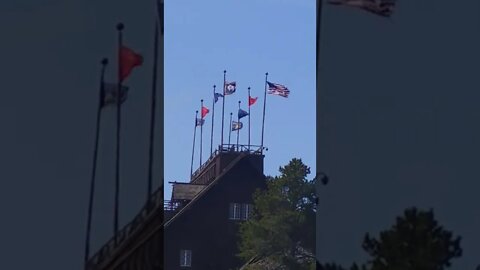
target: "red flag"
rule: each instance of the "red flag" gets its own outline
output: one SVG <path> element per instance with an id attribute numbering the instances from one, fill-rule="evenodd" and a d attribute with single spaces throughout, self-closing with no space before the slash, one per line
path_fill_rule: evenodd
<path id="1" fill-rule="evenodd" d="M 209 109 L 207 107 L 203 106 L 202 105 L 201 113 L 201 117 L 202 119 L 206 117 L 205 116 L 209 113 Z"/>
<path id="2" fill-rule="evenodd" d="M 121 83 L 125 78 L 127 78 L 133 69 L 134 68 L 143 64 L 143 57 L 139 54 L 138 54 L 128 47 L 122 46 L 120 50 L 120 79 Z"/>
<path id="3" fill-rule="evenodd" d="M 259 97 L 252 98 L 250 95 L 249 98 L 249 106 L 254 105 L 258 98 Z"/>

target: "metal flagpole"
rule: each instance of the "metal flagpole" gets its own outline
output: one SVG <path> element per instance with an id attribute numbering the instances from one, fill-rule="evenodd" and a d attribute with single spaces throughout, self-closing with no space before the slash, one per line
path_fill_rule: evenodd
<path id="1" fill-rule="evenodd" d="M 262 126 L 261 143 L 261 152 L 263 153 L 264 138 L 264 134 L 265 118 L 266 105 L 267 89 L 267 83 L 268 73 L 269 72 L 265 73 L 265 85 L 264 98 L 263 115 Z"/>
<path id="2" fill-rule="evenodd" d="M 117 24 L 118 36 L 118 77 L 117 102 L 117 119 L 116 142 L 116 166 L 115 189 L 114 217 L 114 239 L 115 246 L 117 243 L 117 237 L 119 218 L 119 196 L 120 174 L 120 147 L 121 113 L 121 86 L 122 88 L 121 67 L 122 63 L 121 62 L 122 35 L 122 30 L 124 29 L 124 25 L 121 23 Z"/>
<path id="3" fill-rule="evenodd" d="M 197 110 L 195 116 L 194 129 L 193 144 L 192 151 L 191 168 L 191 177 L 193 174 L 193 167 L 194 157 L 195 141 L 196 134 L 197 122 L 198 116 L 198 112 Z"/>
<path id="4" fill-rule="evenodd" d="M 316 68 L 317 72 L 316 77 L 316 83 L 317 91 L 316 100 L 316 104 L 320 105 L 320 96 L 318 92 L 319 86 L 319 76 L 320 68 L 319 64 L 320 54 L 320 42 L 321 26 L 322 4 L 323 0 L 317 0 L 317 5 L 316 38 Z M 320 250 L 318 247 L 318 238 L 319 237 L 315 236 L 316 242 L 317 244 L 316 259 L 317 269 L 319 266 L 319 258 Z M 317 128 L 318 126 L 318 120 L 322 118 L 320 118 L 320 108 L 321 107 L 317 106 L 316 110 Z M 316 212 L 316 224 L 317 228 L 320 223 L 321 225 L 320 217 L 318 209 Z M 316 148 L 316 152 L 320 154 L 320 144 L 318 140 L 319 136 L 317 136 Z M 317 158 L 316 165 L 318 171 L 321 165 L 319 162 L 320 159 Z M 316 193 L 318 199 L 319 197 L 319 185 L 316 185 Z M 317 209 L 319 208 L 318 202 L 317 204 Z"/>
<path id="5" fill-rule="evenodd" d="M 202 143 L 203 131 L 203 123 L 202 124 L 200 127 L 200 151 L 199 155 L 200 153 L 200 158 L 199 163 L 200 161 L 200 167 L 202 164 L 202 149 L 203 141 Z M 203 103 L 203 99 L 201 99 L 201 119 L 202 119 L 201 121 L 203 122 Z"/>
<path id="6" fill-rule="evenodd" d="M 221 145 L 220 149 L 224 148 L 223 147 L 224 125 L 224 111 L 226 95 L 225 93 L 226 81 L 226 70 L 224 70 L 224 74 L 223 91 L 223 95 L 224 95 L 222 103 L 222 124 L 221 141 Z"/>
<path id="7" fill-rule="evenodd" d="M 154 41 L 153 70 L 152 68 L 153 73 L 152 82 L 151 105 L 150 132 L 149 153 L 149 167 L 148 176 L 147 197 L 147 201 L 148 201 L 152 192 L 153 174 L 153 164 L 154 142 L 155 125 L 156 99 L 156 95 L 157 89 L 156 85 L 157 77 L 158 46 L 159 32 L 159 24 L 155 23 Z"/>
<path id="8" fill-rule="evenodd" d="M 213 151 L 213 144 L 214 128 L 214 124 L 215 106 L 215 93 L 216 85 L 213 85 L 213 97 L 212 112 L 212 116 L 211 133 L 211 140 L 210 155 L 212 155 Z"/>
<path id="9" fill-rule="evenodd" d="M 250 150 L 251 141 L 250 140 L 250 132 L 251 128 L 250 121 L 251 121 L 250 114 L 251 110 L 250 109 L 251 105 L 250 107 L 250 89 L 252 88 L 248 87 L 248 150 Z"/>
<path id="10" fill-rule="evenodd" d="M 104 75 L 108 61 L 105 57 L 101 63 L 102 65 L 100 79 L 99 100 L 97 110 L 96 120 L 95 137 L 93 156 L 93 164 L 91 174 L 91 178 L 88 209 L 87 224 L 86 234 L 85 251 L 84 263 L 86 267 L 89 258 L 90 242 L 91 229 L 93 209 L 95 186 L 97 160 L 98 152 L 99 136 L 100 128 L 101 112 L 104 99 Z"/>
<path id="11" fill-rule="evenodd" d="M 239 151 L 239 133 L 240 129 L 241 128 L 237 129 L 237 151 Z M 237 116 L 237 120 L 239 124 L 240 122 L 240 115 L 238 112 Z M 240 107 L 241 101 L 238 101 L 238 105 L 239 111 L 240 113 Z"/>
<path id="12" fill-rule="evenodd" d="M 230 113 L 230 122 L 229 133 L 229 137 L 228 142 L 230 148 L 231 139 L 232 127 L 232 117 L 233 113 Z"/>

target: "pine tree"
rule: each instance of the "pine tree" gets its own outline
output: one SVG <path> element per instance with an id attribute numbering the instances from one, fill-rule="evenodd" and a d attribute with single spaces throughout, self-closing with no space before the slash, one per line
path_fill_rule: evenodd
<path id="1" fill-rule="evenodd" d="M 314 257 L 315 251 L 315 213 L 316 209 L 315 198 L 315 182 L 307 179 L 311 169 L 304 164 L 301 159 L 293 159 L 284 167 L 280 167 L 280 176 L 267 178 L 267 190 L 259 191 L 254 194 L 254 212 L 252 218 L 241 225 L 240 232 L 241 239 L 239 256 L 246 261 L 256 257 L 263 263 L 264 270 L 269 265 L 275 269 L 315 269 Z"/>

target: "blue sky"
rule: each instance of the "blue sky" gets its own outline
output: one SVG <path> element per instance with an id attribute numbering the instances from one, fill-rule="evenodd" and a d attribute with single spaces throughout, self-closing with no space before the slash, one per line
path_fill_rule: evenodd
<path id="1" fill-rule="evenodd" d="M 264 145 L 269 148 L 265 160 L 265 174 L 270 175 L 277 175 L 279 166 L 287 164 L 289 160 L 295 157 L 301 158 L 315 171 L 315 93 L 316 87 L 315 70 L 315 1 L 275 1 L 271 0 L 255 1 L 182 1 L 165 1 L 165 93 L 164 97 L 165 111 L 165 195 L 168 200 L 171 195 L 171 187 L 167 181 L 189 181 L 193 134 L 193 125 L 195 110 L 199 110 L 201 98 L 205 100 L 205 106 L 212 110 L 212 85 L 216 85 L 219 92 L 223 83 L 223 70 L 227 70 L 227 81 L 237 81 L 237 93 L 226 98 L 224 142 L 228 137 L 228 114 L 232 111 L 236 115 L 239 100 L 242 100 L 242 108 L 247 110 L 247 87 L 251 87 L 252 96 L 259 96 L 257 103 L 251 107 L 251 143 L 260 145 L 265 73 L 269 73 L 268 80 L 286 85 L 291 91 L 289 98 L 267 95 L 267 104 Z M 207 117 L 203 132 L 203 161 L 209 158 L 210 148 L 211 112 Z M 220 143 L 221 121 L 221 102 L 217 102 L 215 112 L 214 148 Z M 247 143 L 247 121 L 245 117 L 244 126 L 240 133 L 240 144 Z M 198 128 L 194 167 L 194 171 L 199 165 L 199 130 Z M 237 138 L 232 133 L 232 142 Z"/>

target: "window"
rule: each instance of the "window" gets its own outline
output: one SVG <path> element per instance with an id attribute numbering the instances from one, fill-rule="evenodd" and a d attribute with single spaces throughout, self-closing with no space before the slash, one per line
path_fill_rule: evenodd
<path id="1" fill-rule="evenodd" d="M 230 205 L 230 209 L 229 218 L 232 220 L 240 220 L 241 218 L 241 204 L 237 203 L 231 203 Z"/>
<path id="2" fill-rule="evenodd" d="M 181 250 L 180 255 L 180 266 L 183 267 L 191 267 L 192 253 L 192 251 L 190 250 Z"/>
<path id="3" fill-rule="evenodd" d="M 242 219 L 244 220 L 248 220 L 250 217 L 252 213 L 253 207 L 253 205 L 249 204 L 243 204 Z"/>
<path id="4" fill-rule="evenodd" d="M 249 204 L 230 203 L 230 213 L 229 218 L 232 220 L 248 220 L 251 216 L 253 208 L 253 205 Z"/>

